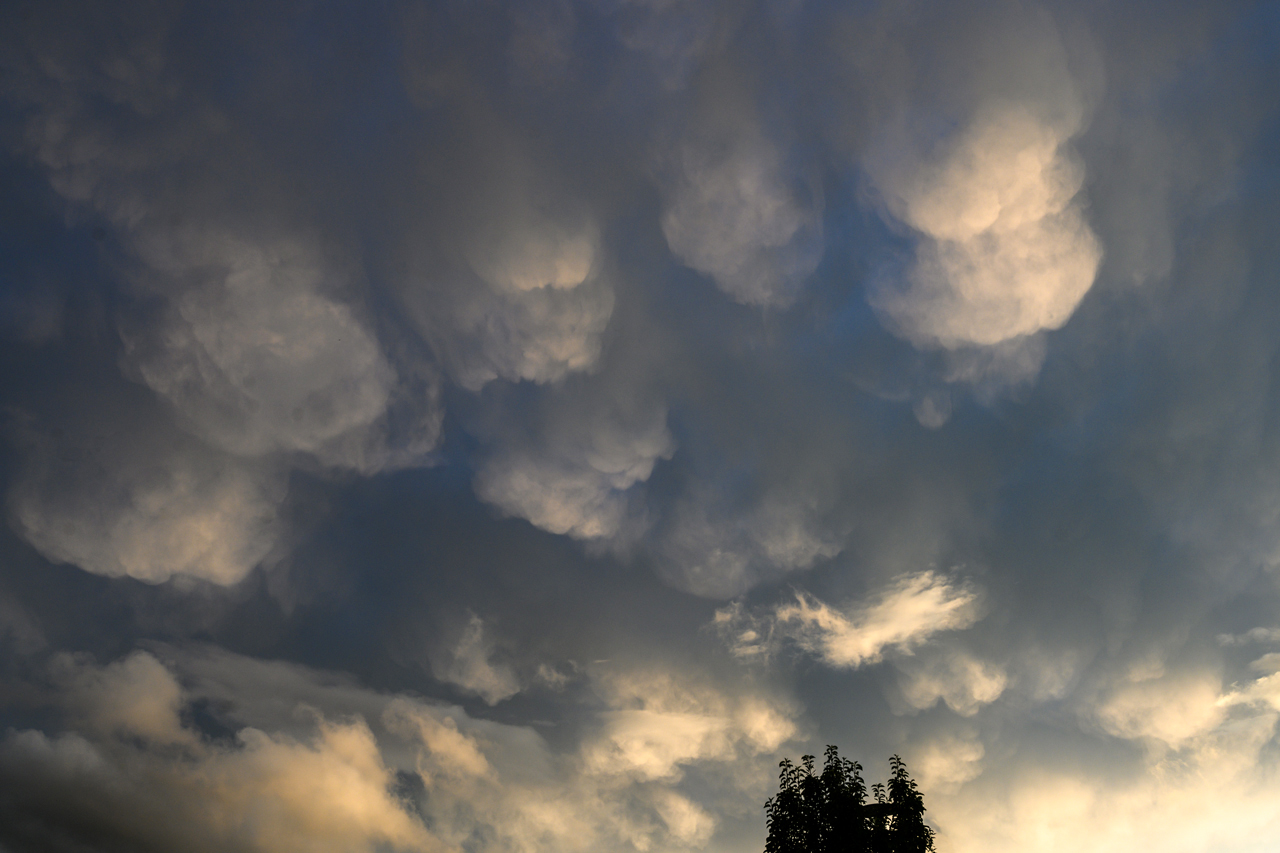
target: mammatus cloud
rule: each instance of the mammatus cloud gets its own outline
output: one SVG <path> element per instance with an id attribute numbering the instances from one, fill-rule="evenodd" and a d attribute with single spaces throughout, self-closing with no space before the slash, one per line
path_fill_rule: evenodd
<path id="1" fill-rule="evenodd" d="M 9 489 L 8 501 L 11 518 L 17 531 L 51 561 L 75 564 L 88 571 L 110 577 L 126 576 L 156 584 L 179 575 L 225 585 L 240 581 L 271 552 L 284 532 L 278 512 L 288 490 L 283 472 L 273 466 L 249 463 L 212 449 L 169 428 L 160 420 L 148 424 L 129 417 L 118 421 L 106 416 L 92 427 L 55 436 L 31 424 L 18 429 L 27 452 L 24 467 Z"/>
<path id="2" fill-rule="evenodd" d="M 1280 628 L 1272 627 L 1257 627 L 1241 634 L 1219 634 L 1216 638 L 1218 644 L 1227 647 L 1280 642 Z"/>
<path id="3" fill-rule="evenodd" d="M 697 488 L 677 502 L 657 547 L 661 570 L 670 583 L 696 594 L 714 598 L 728 598 L 738 595 L 765 579 L 812 567 L 819 560 L 831 558 L 841 551 L 843 537 L 828 528 L 812 498 L 779 492 L 765 496 L 749 509 L 725 508 L 711 489 Z"/>
<path id="4" fill-rule="evenodd" d="M 983 660 L 962 649 L 949 647 L 929 650 L 922 650 L 913 655 L 900 657 L 893 663 L 899 671 L 899 685 L 906 703 L 913 709 L 925 710 L 941 702 L 961 716 L 970 717 L 1002 695 L 1009 681 L 1008 673 L 1000 666 L 992 662 Z"/>
<path id="5" fill-rule="evenodd" d="M 423 336 L 459 386 L 475 392 L 491 381 L 553 383 L 596 366 L 616 300 L 611 267 L 605 251 L 601 223 L 587 202 L 557 177 L 556 169 L 532 155 L 520 141 L 520 131 L 487 114 L 460 125 L 467 152 L 451 174 L 439 177 L 450 186 L 448 221 L 407 226 L 401 238 L 402 271 L 397 274 L 396 291 L 412 326 Z M 429 71 L 409 69 L 411 81 L 422 75 L 434 80 Z"/>
<path id="6" fill-rule="evenodd" d="M 656 463 L 674 453 L 674 441 L 667 427 L 666 407 L 657 406 L 630 413 L 588 401 L 584 410 L 569 403 L 543 436 L 530 441 L 509 440 L 479 467 L 474 485 L 477 496 L 510 514 L 524 518 L 544 530 L 585 540 L 607 539 L 631 532 L 644 523 L 643 509 L 634 505 L 633 487 L 648 480 Z"/>
<path id="7" fill-rule="evenodd" d="M 747 660 L 768 658 L 780 642 L 789 642 L 835 669 L 852 669 L 879 662 L 889 650 L 907 654 L 938 632 L 967 628 L 979 620 L 978 593 L 943 574 L 930 570 L 903 577 L 864 604 L 842 612 L 801 591 L 793 603 L 777 605 L 764 614 L 749 614 L 737 603 L 717 611 L 712 623 L 726 640 L 734 656 Z M 983 696 L 990 695 L 990 688 L 979 688 Z M 940 693 L 927 701 L 929 705 L 939 697 Z"/>
<path id="8" fill-rule="evenodd" d="M 126 357 L 144 382 L 172 403 L 190 430 L 227 451 L 251 457 L 276 452 L 308 453 L 333 466 L 378 470 L 389 455 L 361 452 L 369 442 L 362 434 L 378 430 L 391 402 L 397 377 L 368 328 L 349 307 L 325 295 L 331 264 L 308 242 L 286 239 L 266 244 L 206 231 L 147 236 L 142 246 L 153 273 L 186 284 L 197 270 L 200 279 L 175 298 L 163 322 L 143 335 L 126 337 Z M 439 421 L 429 413 L 422 426 L 424 444 L 433 445 Z"/>
<path id="9" fill-rule="evenodd" d="M 966 60 L 951 66 L 957 56 L 934 44 L 951 79 L 938 79 L 939 102 L 932 111 L 903 105 L 883 124 L 863 163 L 873 196 L 890 224 L 903 230 L 913 245 L 902 261 L 885 266 L 869 283 L 866 297 L 886 329 L 920 349 L 941 351 L 945 357 L 944 377 L 948 382 L 976 384 L 985 395 L 1034 380 L 1045 358 L 1044 334 L 1063 327 L 1093 285 L 1102 257 L 1102 243 L 1089 224 L 1082 189 L 1087 168 L 1074 143 L 1088 128 L 1102 78 L 1091 46 L 1041 7 L 996 11 L 977 25 L 983 34 L 955 47 Z M 924 401 L 917 405 L 922 423 L 935 428 L 947 418 L 937 406 Z"/>
<path id="10" fill-rule="evenodd" d="M 672 252 L 688 266 L 711 277 L 720 289 L 742 304 L 785 308 L 793 302 L 802 283 L 816 268 L 824 251 L 820 206 L 811 187 L 802 199 L 799 179 L 788 174 L 778 150 L 755 130 L 724 139 L 689 141 L 681 145 L 661 225 Z"/>
<path id="11" fill-rule="evenodd" d="M 941 794 L 958 790 L 959 786 L 975 778 L 982 772 L 985 748 L 974 731 L 965 731 L 958 734 L 946 734 L 930 740 L 914 750 L 911 756 L 911 766 L 923 790 Z"/>
<path id="12" fill-rule="evenodd" d="M 882 278 L 870 295 L 872 304 L 891 329 L 917 346 L 955 350 L 998 345 L 1062 327 L 1092 285 L 1101 257 L 1100 245 L 1085 220 L 1077 198 L 1084 176 L 1082 163 L 1070 152 L 1069 141 L 1077 126 L 1058 126 L 1037 115 L 1035 105 L 995 104 L 984 106 L 963 131 L 921 162 L 872 168 L 889 212 L 921 236 L 901 281 Z"/>
<path id="13" fill-rule="evenodd" d="M 593 271 L 595 244 L 589 233 L 566 233 L 534 227 L 531 233 L 498 236 L 498 244 L 477 249 L 479 270 L 458 274 L 462 281 L 452 288 L 411 281 L 401 290 L 415 325 L 439 351 L 459 384 L 473 391 L 496 379 L 549 383 L 591 368 L 596 362 L 615 299 L 607 279 Z"/>
<path id="14" fill-rule="evenodd" d="M 920 781 L 942 849 L 958 853 L 1167 850 L 1176 853 L 1257 853 L 1277 847 L 1277 582 L 1280 542 L 1277 240 L 1277 16 L 1258 3 L 702 2 L 695 0 L 190 4 L 22 0 L 0 6 L 0 403 L 8 426 L 0 471 L 12 535 L 0 536 L 0 847 L 17 850 L 404 851 L 655 853 L 758 850 L 779 760 L 836 745 L 871 768 L 898 751 Z M 983 565 L 979 582 L 921 566 Z M 289 662 L 191 646 L 193 637 Z"/>

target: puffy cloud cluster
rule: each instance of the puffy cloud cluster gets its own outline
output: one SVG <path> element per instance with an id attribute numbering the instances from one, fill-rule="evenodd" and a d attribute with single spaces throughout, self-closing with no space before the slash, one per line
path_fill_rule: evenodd
<path id="1" fill-rule="evenodd" d="M 717 821 L 689 792 L 678 789 L 680 768 L 772 751 L 795 732 L 788 709 L 761 697 L 728 697 L 702 685 L 644 672 L 601 674 L 599 691 L 610 709 L 601 715 L 599 733 L 583 741 L 580 754 L 557 754 L 532 728 L 475 720 L 459 708 L 370 691 L 345 678 L 280 663 L 241 658 L 221 652 L 163 649 L 167 664 L 145 651 L 103 667 L 67 657 L 55 661 L 55 700 L 68 709 L 73 729 L 53 736 L 34 730 L 11 731 L 0 744 L 0 777 L 7 781 L 0 805 L 2 841 L 70 850 L 72 844 L 151 845 L 197 850 L 598 850 L 697 849 L 709 840 Z M 200 707 L 235 736 L 213 737 L 189 721 L 192 707 Z"/>
<path id="2" fill-rule="evenodd" d="M 210 742 L 183 724 L 178 712 L 185 695 L 171 672 L 150 654 L 139 652 L 103 669 L 68 662 L 63 696 L 86 720 L 86 733 L 68 732 L 51 737 L 35 730 L 11 731 L 0 746 L 0 769 L 10 793 L 0 800 L 0 809 L 8 814 L 6 840 L 44 849 L 71 849 L 78 845 L 118 845 L 199 850 L 447 850 L 391 790 L 396 778 L 381 757 L 372 732 L 363 721 L 331 722 L 317 716 L 310 735 L 300 738 L 245 726 L 231 743 Z"/>
<path id="3" fill-rule="evenodd" d="M 181 62 L 169 52 L 171 14 L 121 14 L 107 27 L 117 35 L 91 47 L 76 30 L 61 32 L 39 14 L 22 49 L 8 52 L 6 95 L 25 106 L 23 150 L 45 169 L 52 187 L 126 254 L 117 266 L 125 288 L 116 313 L 124 375 L 147 386 L 170 407 L 174 422 L 204 445 L 169 434 L 164 415 L 144 409 L 123 417 L 119 433 L 86 443 L 81 429 L 53 423 L 42 433 L 9 497 L 18 530 L 46 556 L 100 574 L 159 582 L 180 575 L 229 585 L 240 580 L 271 551 L 280 537 L 287 465 L 294 463 L 370 473 L 429 464 L 441 427 L 439 380 L 429 358 L 393 338 L 382 340 L 360 298 L 361 274 L 278 189 L 278 182 L 244 130 L 213 105 L 183 90 Z M 87 422 L 95 416 L 81 411 L 63 420 Z"/>
<path id="4" fill-rule="evenodd" d="M 161 322 L 144 333 L 126 337 L 126 356 L 143 381 L 173 404 L 187 428 L 229 452 L 252 457 L 280 451 L 311 454 L 326 464 L 375 471 L 391 462 L 389 450 L 373 447 L 380 435 L 398 378 L 368 327 L 350 307 L 324 294 L 325 288 L 334 286 L 326 259 L 307 241 L 285 239 L 268 244 L 205 231 L 151 235 L 143 243 L 143 255 L 155 276 L 179 283 L 199 278 L 174 299 Z M 419 439 L 429 448 L 434 442 L 439 415 L 427 413 Z M 156 282 L 157 291 L 170 289 Z"/>
<path id="5" fill-rule="evenodd" d="M 0 844 L 13 850 L 464 850 L 485 853 L 758 849 L 778 759 L 835 745 L 870 766 L 898 751 L 917 775 L 944 850 L 1248 851 L 1275 848 L 1280 441 L 1276 440 L 1276 67 L 1274 15 L 1256 4 L 826 3 L 617 0 L 590 3 L 104 4 L 51 0 L 0 7 L 0 404 L 9 427 L 0 467 L 11 535 L 0 544 Z M 982 565 L 980 583 L 921 566 Z M 193 637 L 289 663 L 187 646 Z"/>
<path id="6" fill-rule="evenodd" d="M 883 280 L 871 295 L 872 304 L 895 332 L 918 346 L 957 349 L 969 346 L 990 346 L 1062 327 L 1093 283 L 1101 257 L 1100 244 L 1088 226 L 1076 198 L 1083 180 L 1083 167 L 1067 146 L 1077 126 L 1057 126 L 1039 115 L 1034 105 L 996 104 L 984 106 L 963 131 L 921 162 L 894 163 L 876 177 L 889 211 L 922 236 L 902 282 Z"/>
<path id="7" fill-rule="evenodd" d="M 615 295 L 604 264 L 598 224 L 581 203 L 529 186 L 528 167 L 489 165 L 507 181 L 501 188 L 478 191 L 473 213 L 459 239 L 463 246 L 461 262 L 442 271 L 438 257 L 413 261 L 398 291 L 414 326 L 430 341 L 460 385 L 473 391 L 496 379 L 549 383 L 592 368 L 600 355 L 602 339 L 614 308 Z"/>
<path id="8" fill-rule="evenodd" d="M 1278 813 L 1266 797 L 1274 784 L 1274 733 L 1280 710 L 1276 700 L 1274 663 L 1263 657 L 1254 663 L 1252 676 L 1225 690 L 1220 674 L 1193 666 L 1120 682 L 1086 711 L 1117 741 L 1141 747 L 1135 766 L 1123 761 L 1111 767 L 1041 755 L 1038 760 L 1016 761 L 974 773 L 985 752 L 980 738 L 962 737 L 951 762 L 940 761 L 938 751 L 948 740 L 921 749 L 922 762 L 939 781 L 951 780 L 929 806 L 951 849 L 1009 851 L 1025 849 L 1068 850 L 1083 844 L 1096 851 L 1121 851 L 1137 844 L 1186 853 L 1211 849 L 1250 850 L 1273 831 Z"/>

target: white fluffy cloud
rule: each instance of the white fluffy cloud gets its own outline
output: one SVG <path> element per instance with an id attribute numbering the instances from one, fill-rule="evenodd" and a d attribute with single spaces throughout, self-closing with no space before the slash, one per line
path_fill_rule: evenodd
<path id="1" fill-rule="evenodd" d="M 957 137 L 947 142 L 941 152 L 913 161 L 873 166 L 873 175 L 890 212 L 920 235 L 915 255 L 901 280 L 882 279 L 870 294 L 872 304 L 891 329 L 917 346 L 954 349 L 969 346 L 990 346 L 1063 326 L 1092 285 L 1102 251 L 1076 200 L 1083 178 L 1083 166 L 1071 153 L 1068 142 L 1078 127 L 1057 125 L 1038 115 L 1034 105 L 993 104 L 983 107 Z"/>

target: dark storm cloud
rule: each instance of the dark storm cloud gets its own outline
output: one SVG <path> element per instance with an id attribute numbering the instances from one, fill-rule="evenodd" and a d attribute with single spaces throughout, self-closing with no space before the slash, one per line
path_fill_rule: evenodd
<path id="1" fill-rule="evenodd" d="M 1277 609 L 1276 252 L 1276 15 L 1265 5 L 843 4 L 610 0 L 606 2 L 293 5 L 18 3 L 0 26 L 2 339 L 6 511 L 0 610 L 5 736 L 0 743 L 0 843 L 14 849 L 758 850 L 775 761 L 834 742 L 869 765 L 897 750 L 920 780 L 944 850 L 1237 849 L 1274 842 Z"/>

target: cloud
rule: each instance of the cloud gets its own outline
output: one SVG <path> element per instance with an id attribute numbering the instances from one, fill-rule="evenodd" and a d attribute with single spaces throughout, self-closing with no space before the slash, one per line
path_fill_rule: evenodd
<path id="1" fill-rule="evenodd" d="M 727 763 L 774 750 L 795 731 L 787 708 L 758 695 L 728 696 L 702 684 L 639 670 L 600 674 L 596 683 L 610 708 L 597 716 L 599 729 L 566 754 L 557 754 L 533 729 L 471 718 L 460 708 L 369 690 L 344 676 L 277 662 L 243 658 L 215 649 L 157 648 L 156 654 L 141 651 L 103 667 L 65 657 L 57 665 L 58 702 L 76 710 L 76 729 L 53 736 L 37 730 L 11 731 L 0 744 L 0 780 L 27 780 L 0 799 L 0 839 L 24 844 L 126 844 L 197 850 L 454 850 L 469 844 L 476 849 L 648 850 L 659 844 L 694 850 L 707 842 L 718 824 L 713 812 L 692 793 L 672 788 L 684 768 Z M 197 706 L 208 723 L 236 733 L 213 738 L 189 722 Z"/>
<path id="2" fill-rule="evenodd" d="M 799 182 L 786 172 L 779 151 L 753 128 L 724 140 L 688 141 L 681 146 L 676 171 L 662 218 L 662 228 L 672 252 L 690 267 L 711 277 L 720 289 L 736 301 L 747 305 L 787 307 L 794 301 L 802 283 L 816 269 L 823 252 L 821 205 L 813 200 L 816 191 L 809 187 L 802 196 Z"/>
<path id="3" fill-rule="evenodd" d="M 701 596 L 727 598 L 738 595 L 765 579 L 814 566 L 818 561 L 836 556 L 841 551 L 844 537 L 827 528 L 813 499 L 777 492 L 768 494 L 747 510 L 721 506 L 713 489 L 696 485 L 690 494 L 682 496 L 670 513 L 670 520 L 655 548 L 661 560 L 660 569 L 673 584 Z"/>
<path id="4" fill-rule="evenodd" d="M 472 853 L 758 850 L 778 761 L 833 744 L 872 767 L 893 751 L 908 757 L 945 850 L 1251 850 L 1274 849 L 1280 522 L 1277 384 L 1275 14 L 1258 4 L 829 3 L 614 0 L 594 3 L 108 4 L 53 0 L 0 6 L 0 311 L 0 409 L 12 413 L 0 467 L 11 534 L 0 539 L 0 741 L 0 847 L 29 850 L 466 850 Z"/>
<path id="5" fill-rule="evenodd" d="M 472 614 L 455 643 L 433 657 L 432 673 L 441 680 L 459 686 L 464 690 L 479 696 L 488 704 L 493 705 L 518 693 L 522 688 L 510 666 L 490 660 L 496 648 L 493 642 L 485 637 L 484 622 L 476 614 Z"/>
<path id="6" fill-rule="evenodd" d="M 637 52 L 647 60 L 649 72 L 657 77 L 663 89 L 673 91 L 685 88 L 702 60 L 716 24 L 714 12 L 697 2 L 666 2 L 659 0 L 616 0 L 612 3 L 613 19 L 619 39 L 628 50 Z"/>
<path id="7" fill-rule="evenodd" d="M 865 296 L 886 329 L 921 350 L 942 352 L 946 382 L 976 384 L 987 398 L 1035 380 L 1045 359 L 1044 335 L 1064 326 L 1093 286 L 1103 257 L 1103 242 L 1091 227 L 1083 192 L 1087 167 L 1075 144 L 1088 129 L 1103 88 L 1101 62 L 1090 39 L 1068 21 L 1039 6 L 985 10 L 949 23 L 965 32 L 960 39 L 943 36 L 944 26 L 906 27 L 918 50 L 937 53 L 937 61 L 920 65 L 921 80 L 897 79 L 870 95 L 884 111 L 861 158 L 870 198 L 888 224 L 910 242 L 906 252 L 871 276 Z M 927 79 L 934 89 L 906 93 L 897 87 L 920 85 Z M 922 423 L 937 424 L 942 414 L 927 409 Z"/>
<path id="8" fill-rule="evenodd" d="M 1008 675 L 1003 668 L 989 661 L 982 660 L 963 650 L 952 647 L 900 658 L 893 663 L 900 673 L 899 683 L 906 701 L 913 709 L 926 710 L 941 701 L 957 714 L 967 717 L 975 715 L 982 706 L 992 703 L 1004 693 L 1009 681 Z"/>
<path id="9" fill-rule="evenodd" d="M 713 689 L 664 674 L 640 670 L 598 676 L 596 687 L 611 708 L 603 715 L 601 733 L 584 747 L 585 764 L 593 773 L 609 775 L 622 774 L 648 781 L 681 779 L 685 768 L 702 761 L 729 762 L 745 751 L 747 755 L 774 751 L 797 732 L 787 707 L 762 697 L 733 698 Z"/>
<path id="10" fill-rule="evenodd" d="M 50 737 L 36 730 L 10 731 L 0 746 L 0 772 L 10 793 L 0 806 L 8 815 L 7 839 L 48 849 L 68 849 L 78 843 L 203 850 L 352 851 L 383 849 L 436 851 L 445 849 L 390 791 L 395 777 L 382 759 L 370 729 L 363 721 L 331 722 L 317 716 L 312 732 L 303 739 L 243 727 L 232 744 L 210 744 L 182 725 L 177 714 L 182 695 L 172 675 L 150 654 L 139 653 L 101 670 L 79 667 L 72 676 L 68 695 L 91 715 L 94 734 L 89 738 L 73 732 Z"/>
<path id="11" fill-rule="evenodd" d="M 1183 670 L 1154 677 L 1133 676 L 1131 681 L 1115 684 L 1094 711 L 1100 724 L 1107 732 L 1126 739 L 1152 739 L 1173 748 L 1217 726 L 1225 715 L 1225 709 L 1220 701 L 1222 684 L 1220 675 L 1210 671 Z"/>
<path id="12" fill-rule="evenodd" d="M 1216 638 L 1218 644 L 1226 647 L 1247 645 L 1256 643 L 1265 644 L 1280 643 L 1280 628 L 1259 626 L 1251 629 L 1241 634 L 1219 634 Z"/>
<path id="13" fill-rule="evenodd" d="M 767 657 L 779 641 L 788 641 L 835 669 L 854 668 L 879 662 L 889 650 L 908 654 L 938 632 L 967 628 L 979 620 L 978 593 L 942 574 L 931 570 L 904 576 L 866 603 L 844 612 L 799 591 L 794 603 L 777 605 L 763 615 L 748 614 L 735 604 L 717 612 L 713 623 L 726 639 L 735 655 L 746 660 Z M 990 694 L 996 682 L 1003 683 L 1002 677 L 973 662 L 974 672 L 989 684 L 978 688 L 983 697 Z"/>
<path id="14" fill-rule="evenodd" d="M 146 422 L 130 416 L 118 421 L 101 411 L 98 423 L 56 437 L 31 424 L 20 429 L 27 449 L 21 475 L 11 484 L 8 499 L 12 523 L 19 533 L 47 558 L 110 577 L 126 576 L 157 584 L 178 575 L 225 585 L 237 583 L 270 554 L 285 532 L 279 509 L 286 496 L 286 483 L 279 469 L 249 463 L 208 448 L 170 429 L 161 421 Z"/>
<path id="15" fill-rule="evenodd" d="M 101 668 L 84 663 L 68 656 L 59 657 L 53 663 L 53 674 L 64 693 L 65 701 L 85 728 L 105 736 L 137 736 L 159 746 L 171 745 L 194 746 L 199 739 L 181 724 L 179 717 L 183 699 L 181 687 L 167 668 L 148 652 L 136 651 L 125 658 Z"/>
<path id="16" fill-rule="evenodd" d="M 919 163 L 888 166 L 879 181 L 889 212 L 923 236 L 901 283 L 883 278 L 869 294 L 873 306 L 893 331 L 918 346 L 954 349 L 966 346 L 989 346 L 1063 326 L 1093 283 L 1102 252 L 1075 199 L 1083 180 L 1083 168 L 1065 147 L 1076 127 L 1056 128 L 1023 105 L 985 106 L 944 152 Z"/>
<path id="17" fill-rule="evenodd" d="M 598 215 L 553 164 L 526 145 L 519 131 L 476 104 L 458 105 L 464 116 L 456 132 L 465 151 L 456 162 L 424 164 L 424 172 L 447 166 L 451 171 L 436 178 L 448 188 L 444 197 L 450 209 L 397 224 L 401 244 L 395 290 L 409 323 L 428 342 L 457 384 L 474 392 L 495 380 L 553 383 L 596 366 L 617 299 Z M 421 191 L 440 193 L 438 186 L 427 185 Z"/>
<path id="18" fill-rule="evenodd" d="M 440 430 L 438 391 L 416 357 L 394 365 L 358 297 L 363 281 L 347 247 L 321 233 L 319 212 L 300 212 L 256 149 L 250 132 L 198 96 L 181 97 L 181 62 L 167 50 L 171 15 L 119 15 L 112 25 L 121 33 L 116 56 L 80 53 L 74 33 L 41 32 L 18 63 L 19 91 L 30 107 L 25 123 L 25 147 L 46 168 L 52 187 L 114 238 L 129 256 L 121 270 L 134 304 L 121 304 L 122 362 L 126 372 L 172 404 L 185 428 L 219 448 L 244 457 L 282 452 L 307 455 L 324 465 L 366 472 L 427 464 Z M 112 106 L 101 112 L 93 106 L 101 96 Z"/>
<path id="19" fill-rule="evenodd" d="M 635 487 L 649 479 L 658 460 L 671 458 L 676 446 L 668 428 L 666 407 L 630 400 L 627 391 L 610 387 L 604 395 L 565 396 L 551 413 L 540 436 L 502 436 L 497 449 L 480 465 L 473 483 L 477 496 L 511 515 L 522 517 L 544 530 L 585 540 L 604 540 L 634 534 L 644 523 L 643 508 L 635 504 Z"/>
<path id="20" fill-rule="evenodd" d="M 173 404 L 190 430 L 231 453 L 253 456 L 274 452 L 307 452 L 332 465 L 363 468 L 370 460 L 349 454 L 346 437 L 376 428 L 389 407 L 397 377 L 372 334 L 351 308 L 320 293 L 331 274 L 323 257 L 306 242 L 287 240 L 266 244 L 198 230 L 187 234 L 148 235 L 143 255 L 156 273 L 180 281 L 201 270 L 203 279 L 176 298 L 163 321 L 145 333 L 126 336 L 126 357 L 142 380 Z M 423 425 L 429 447 L 439 426 L 429 420 Z"/>
<path id="21" fill-rule="evenodd" d="M 1253 850 L 1273 830 L 1276 818 L 1274 805 L 1267 802 L 1272 773 L 1270 757 L 1278 711 L 1270 696 L 1269 674 L 1255 677 L 1234 690 L 1223 691 L 1219 675 L 1191 668 L 1116 686 L 1117 690 L 1102 697 L 1095 709 L 1103 726 L 1116 738 L 1145 745 L 1135 768 L 1125 761 L 1114 767 L 1054 759 L 1011 762 L 997 775 L 984 774 L 933 799 L 929 809 L 951 849 L 1009 851 L 1024 849 L 1065 850 L 1087 845 L 1090 850 L 1120 851 L 1139 843 L 1182 853 L 1211 849 Z"/>
<path id="22" fill-rule="evenodd" d="M 915 749 L 911 756 L 911 767 L 922 789 L 930 791 L 953 792 L 982 773 L 985 754 L 985 746 L 971 731 L 958 735 L 947 735 L 934 739 Z"/>

